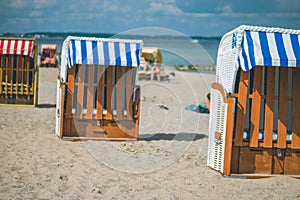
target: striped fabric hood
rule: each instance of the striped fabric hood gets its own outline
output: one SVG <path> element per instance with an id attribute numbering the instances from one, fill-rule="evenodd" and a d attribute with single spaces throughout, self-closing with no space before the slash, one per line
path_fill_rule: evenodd
<path id="1" fill-rule="evenodd" d="M 239 61 L 241 68 L 245 71 L 249 71 L 255 66 L 271 66 L 294 67 L 300 67 L 300 35 L 289 33 L 283 31 L 273 32 L 255 31 L 245 30 L 242 41 L 241 46 L 241 51 L 239 55 Z"/>
<path id="2" fill-rule="evenodd" d="M 0 54 L 17 55 L 22 55 L 29 56 L 33 58 L 34 56 L 34 48 L 35 48 L 34 44 L 34 40 L 20 39 L 15 38 L 17 39 L 9 38 L 11 39 L 5 38 L 0 38 Z"/>
<path id="3" fill-rule="evenodd" d="M 234 92 L 235 81 L 237 72 L 240 68 L 246 72 L 257 66 L 262 66 L 266 67 L 270 66 L 283 67 L 295 67 L 300 68 L 300 30 L 266 27 L 242 25 L 226 33 L 221 39 L 218 51 L 217 63 L 216 68 L 217 82 L 221 83 L 226 91 L 230 93 Z"/>
<path id="4" fill-rule="evenodd" d="M 41 47 L 41 51 L 45 50 L 43 49 L 56 50 L 57 49 L 57 45 L 55 44 L 42 44 Z"/>
<path id="5" fill-rule="evenodd" d="M 143 44 L 141 40 L 128 40 L 112 38 L 102 38 L 84 37 L 80 37 L 68 36 L 66 40 L 64 41 L 62 49 L 61 74 L 62 81 L 66 81 L 67 71 L 67 66 L 70 68 L 77 64 L 87 64 L 104 65 L 121 66 L 138 67 L 140 64 L 140 58 L 142 46 Z"/>

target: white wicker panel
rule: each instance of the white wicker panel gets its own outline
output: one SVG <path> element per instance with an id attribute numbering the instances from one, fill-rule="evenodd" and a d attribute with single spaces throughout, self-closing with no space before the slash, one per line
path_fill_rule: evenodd
<path id="1" fill-rule="evenodd" d="M 236 47 L 237 41 L 238 43 L 237 38 L 240 37 L 238 32 L 239 31 L 235 30 L 223 36 L 222 40 L 221 40 L 218 52 L 217 64 L 216 68 L 217 82 L 218 82 L 223 85 L 227 92 L 232 92 L 231 90 L 233 87 L 237 70 L 238 70 L 238 64 L 237 60 L 238 54 L 239 49 Z"/>
<path id="2" fill-rule="evenodd" d="M 211 92 L 211 108 L 209 127 L 208 148 L 208 156 L 207 165 L 212 168 L 218 171 L 223 172 L 224 155 L 224 151 L 226 131 L 226 121 L 227 105 L 223 101 L 222 95 L 216 90 L 212 89 Z M 221 139 L 219 140 L 215 139 L 215 132 L 220 132 L 221 134 Z"/>
<path id="3" fill-rule="evenodd" d="M 56 131 L 55 131 L 58 136 L 60 135 L 60 115 L 59 113 L 63 111 L 60 110 L 61 104 L 61 98 L 62 92 L 60 86 L 60 80 L 57 80 L 57 94 L 55 95 L 57 95 L 56 99 L 57 97 L 56 102 Z M 58 113 L 57 111 L 59 110 L 60 112 Z"/>
<path id="4" fill-rule="evenodd" d="M 217 99 L 215 90 L 212 89 L 211 92 L 211 106 L 209 124 L 208 143 L 208 151 L 207 166 L 214 168 L 214 159 L 216 155 L 215 154 L 215 140 L 214 134 L 215 134 L 214 130 L 216 130 L 216 124 L 217 112 L 218 108 L 217 107 L 218 103 L 218 99 Z"/>

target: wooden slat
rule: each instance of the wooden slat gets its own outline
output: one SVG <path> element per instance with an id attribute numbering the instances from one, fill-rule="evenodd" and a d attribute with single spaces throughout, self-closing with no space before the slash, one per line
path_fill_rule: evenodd
<path id="1" fill-rule="evenodd" d="M 10 74 L 9 78 L 10 86 L 10 93 L 12 96 L 13 92 L 13 87 L 14 89 L 13 82 L 14 84 L 13 80 L 14 78 L 13 69 L 14 64 L 13 61 L 13 57 L 14 57 L 13 55 L 9 55 L 9 64 L 10 70 L 9 74 Z"/>
<path id="2" fill-rule="evenodd" d="M 246 114 L 246 107 L 248 90 L 248 86 L 249 82 L 248 77 L 248 73 L 241 70 L 240 77 L 238 93 L 237 106 L 236 125 L 235 133 L 234 144 L 236 146 L 242 146 L 243 142 L 244 125 L 244 121 Z"/>
<path id="3" fill-rule="evenodd" d="M 75 117 L 78 119 L 82 119 L 82 114 L 84 98 L 84 85 L 85 77 L 86 69 L 85 71 L 86 66 L 84 65 L 77 65 L 78 69 L 79 67 L 77 76 L 75 80 L 76 80 L 76 84 L 78 84 L 77 96 L 76 109 Z"/>
<path id="4" fill-rule="evenodd" d="M 92 119 L 93 115 L 94 96 L 94 73 L 95 67 L 94 65 L 92 66 L 87 66 L 88 68 L 88 81 L 87 98 L 87 111 L 86 118 L 91 119 Z"/>
<path id="5" fill-rule="evenodd" d="M 35 78 L 34 76 L 35 74 L 35 68 L 34 59 L 30 60 L 32 61 L 32 65 L 30 66 L 31 74 L 31 81 L 30 85 L 31 89 L 31 93 L 33 94 L 35 81 L 34 82 Z"/>
<path id="6" fill-rule="evenodd" d="M 250 129 L 250 141 L 249 146 L 252 147 L 258 147 L 258 139 L 260 120 L 260 109 L 261 105 L 262 87 L 262 78 L 263 68 L 258 66 L 254 68 L 253 93 L 251 112 L 251 117 L 250 122 L 251 120 Z"/>
<path id="7" fill-rule="evenodd" d="M 239 164 L 239 173 L 248 173 L 267 174 L 271 174 L 272 172 L 272 160 L 273 158 L 272 153 L 273 149 L 254 148 L 246 147 L 241 147 L 240 153 Z"/>
<path id="8" fill-rule="evenodd" d="M 25 77 L 24 79 L 24 73 L 27 73 L 23 71 L 25 70 L 24 69 L 26 65 L 26 61 L 24 57 L 22 55 L 22 60 L 21 75 L 21 93 L 23 96 L 24 92 L 24 81 Z"/>
<path id="9" fill-rule="evenodd" d="M 266 90 L 265 107 L 265 111 L 264 130 L 264 137 L 263 146 L 267 148 L 272 148 L 273 141 L 272 140 L 274 117 L 274 99 L 275 79 L 275 68 L 273 67 L 267 67 L 266 70 L 267 72 L 265 84 L 266 84 Z"/>
<path id="10" fill-rule="evenodd" d="M 5 63 L 6 67 L 5 74 L 5 94 L 8 94 L 8 70 L 9 60 L 7 54 L 5 57 Z"/>
<path id="11" fill-rule="evenodd" d="M 226 135 L 225 141 L 224 160 L 224 172 L 222 172 L 226 175 L 230 175 L 231 171 L 231 166 L 232 148 L 233 131 L 234 121 L 234 98 L 228 98 L 227 100 L 228 106 L 227 110 Z"/>
<path id="12" fill-rule="evenodd" d="M 73 68 L 68 69 L 68 75 L 67 90 L 65 99 L 66 101 L 66 108 L 65 112 L 66 114 L 66 118 L 71 118 L 72 116 L 72 106 L 73 98 L 74 88 L 75 74 L 76 70 L 76 66 L 71 67 Z M 61 103 L 64 104 L 64 102 Z"/>
<path id="13" fill-rule="evenodd" d="M 0 55 L 0 66 L 1 64 L 0 69 L 0 93 L 1 95 L 3 91 L 2 90 L 3 75 L 4 63 L 3 65 L 4 61 L 3 63 L 4 58 L 3 60 L 3 55 Z"/>
<path id="14" fill-rule="evenodd" d="M 138 111 L 135 114 L 134 119 L 136 123 L 135 124 L 135 137 L 138 138 L 139 125 L 140 119 L 140 86 L 137 86 L 136 93 L 136 108 L 134 108 Z"/>
<path id="15" fill-rule="evenodd" d="M 124 67 L 116 67 L 116 81 L 117 79 L 116 86 L 116 103 L 117 115 L 117 119 L 120 120 L 123 118 L 123 97 L 123 78 L 125 78 L 121 75 L 123 75 L 122 71 Z"/>
<path id="16" fill-rule="evenodd" d="M 280 75 L 279 90 L 279 99 L 278 126 L 278 138 L 277 142 L 278 148 L 286 148 L 286 143 L 287 123 L 287 116 L 288 104 L 287 106 L 288 100 L 288 68 L 282 67 L 280 67 L 279 70 Z"/>
<path id="17" fill-rule="evenodd" d="M 64 135 L 63 129 L 64 123 L 64 115 L 63 111 L 64 107 L 64 98 L 65 100 L 64 96 L 65 97 L 63 93 L 61 96 L 61 97 L 60 114 L 59 112 L 60 118 L 60 125 L 59 136 L 61 139 Z M 63 89 L 63 86 L 60 86 L 61 91 L 65 91 Z"/>
<path id="18" fill-rule="evenodd" d="M 21 56 L 17 56 L 16 71 L 16 92 L 18 95 L 19 91 L 19 80 L 20 78 L 19 69 L 21 62 Z"/>
<path id="19" fill-rule="evenodd" d="M 101 65 L 102 66 L 97 66 L 98 68 L 98 72 L 97 79 L 98 77 L 97 90 L 97 99 L 96 103 L 97 115 L 97 119 L 99 120 L 103 118 L 102 111 L 103 113 L 103 97 L 104 81 L 105 71 L 105 67 Z"/>
<path id="20" fill-rule="evenodd" d="M 294 149 L 300 149 L 300 86 L 299 82 L 300 78 L 300 70 L 298 69 L 293 69 L 292 78 L 293 78 L 292 83 L 292 107 L 292 138 L 291 147 Z"/>
<path id="21" fill-rule="evenodd" d="M 30 70 L 29 72 L 30 66 L 30 59 L 27 55 L 26 58 L 26 79 L 27 93 L 25 94 L 29 95 L 29 76 Z"/>
<path id="22" fill-rule="evenodd" d="M 300 152 L 299 150 L 291 149 L 286 149 L 286 152 L 284 164 L 284 174 L 294 175 L 298 175 L 297 179 L 298 178 L 300 178 L 300 159 Z"/>
<path id="23" fill-rule="evenodd" d="M 38 57 L 37 55 L 38 55 L 37 41 L 35 39 L 34 44 L 35 48 L 34 55 L 35 53 L 34 58 L 34 64 L 33 68 L 35 69 L 34 74 L 34 84 L 33 88 L 34 94 L 34 101 L 33 99 L 34 106 L 36 106 L 38 102 L 38 93 L 39 77 L 39 67 L 40 66 L 36 65 Z"/>
<path id="24" fill-rule="evenodd" d="M 126 76 L 126 105 L 127 115 L 132 121 L 133 115 L 132 106 L 133 102 L 132 95 L 133 88 L 132 79 L 132 69 L 129 67 L 124 68 L 127 70 L 125 70 Z"/>
<path id="25" fill-rule="evenodd" d="M 113 84 L 113 68 L 114 67 L 110 66 L 106 69 L 106 76 L 107 80 L 106 87 L 107 85 L 106 102 L 106 108 L 107 110 L 106 119 L 111 120 L 113 118 L 112 115 L 112 108 L 113 110 L 112 101 Z"/>
<path id="26" fill-rule="evenodd" d="M 283 174 L 284 170 L 285 162 L 284 163 L 285 155 L 285 151 L 283 150 L 278 149 L 274 148 L 273 151 L 273 159 L 272 174 Z"/>

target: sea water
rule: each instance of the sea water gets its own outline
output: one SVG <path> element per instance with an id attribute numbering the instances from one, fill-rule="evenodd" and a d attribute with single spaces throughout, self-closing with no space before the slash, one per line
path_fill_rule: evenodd
<path id="1" fill-rule="evenodd" d="M 193 65 L 198 65 L 202 66 L 209 65 L 213 65 L 216 63 L 216 59 L 218 47 L 220 40 L 216 39 L 204 39 L 194 40 L 190 38 L 177 38 L 169 37 L 159 38 L 151 37 L 149 38 L 143 38 L 143 45 L 147 47 L 158 47 L 161 51 L 163 59 L 163 64 L 169 66 L 188 65 L 192 64 Z M 57 44 L 57 51 L 60 55 L 64 38 L 52 38 L 39 38 L 37 39 L 39 47 L 37 48 L 40 54 L 40 48 L 41 44 Z"/>

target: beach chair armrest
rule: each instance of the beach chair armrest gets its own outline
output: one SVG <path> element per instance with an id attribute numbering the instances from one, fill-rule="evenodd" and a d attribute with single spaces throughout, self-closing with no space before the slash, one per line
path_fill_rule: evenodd
<path id="1" fill-rule="evenodd" d="M 60 76 L 61 75 L 58 75 L 57 80 L 60 81 L 60 87 L 66 86 L 70 84 L 67 82 L 62 82 L 62 80 Z"/>
<path id="2" fill-rule="evenodd" d="M 139 109 L 140 105 L 139 107 L 140 101 L 140 87 L 139 85 L 135 85 L 134 88 L 134 108 L 133 106 L 134 110 L 134 117 L 135 119 L 139 118 Z"/>
<path id="3" fill-rule="evenodd" d="M 219 91 L 223 98 L 223 102 L 226 103 L 227 103 L 228 97 L 227 93 L 226 92 L 226 91 L 222 85 L 222 84 L 215 82 L 213 84 L 212 82 L 211 88 L 216 90 Z"/>

